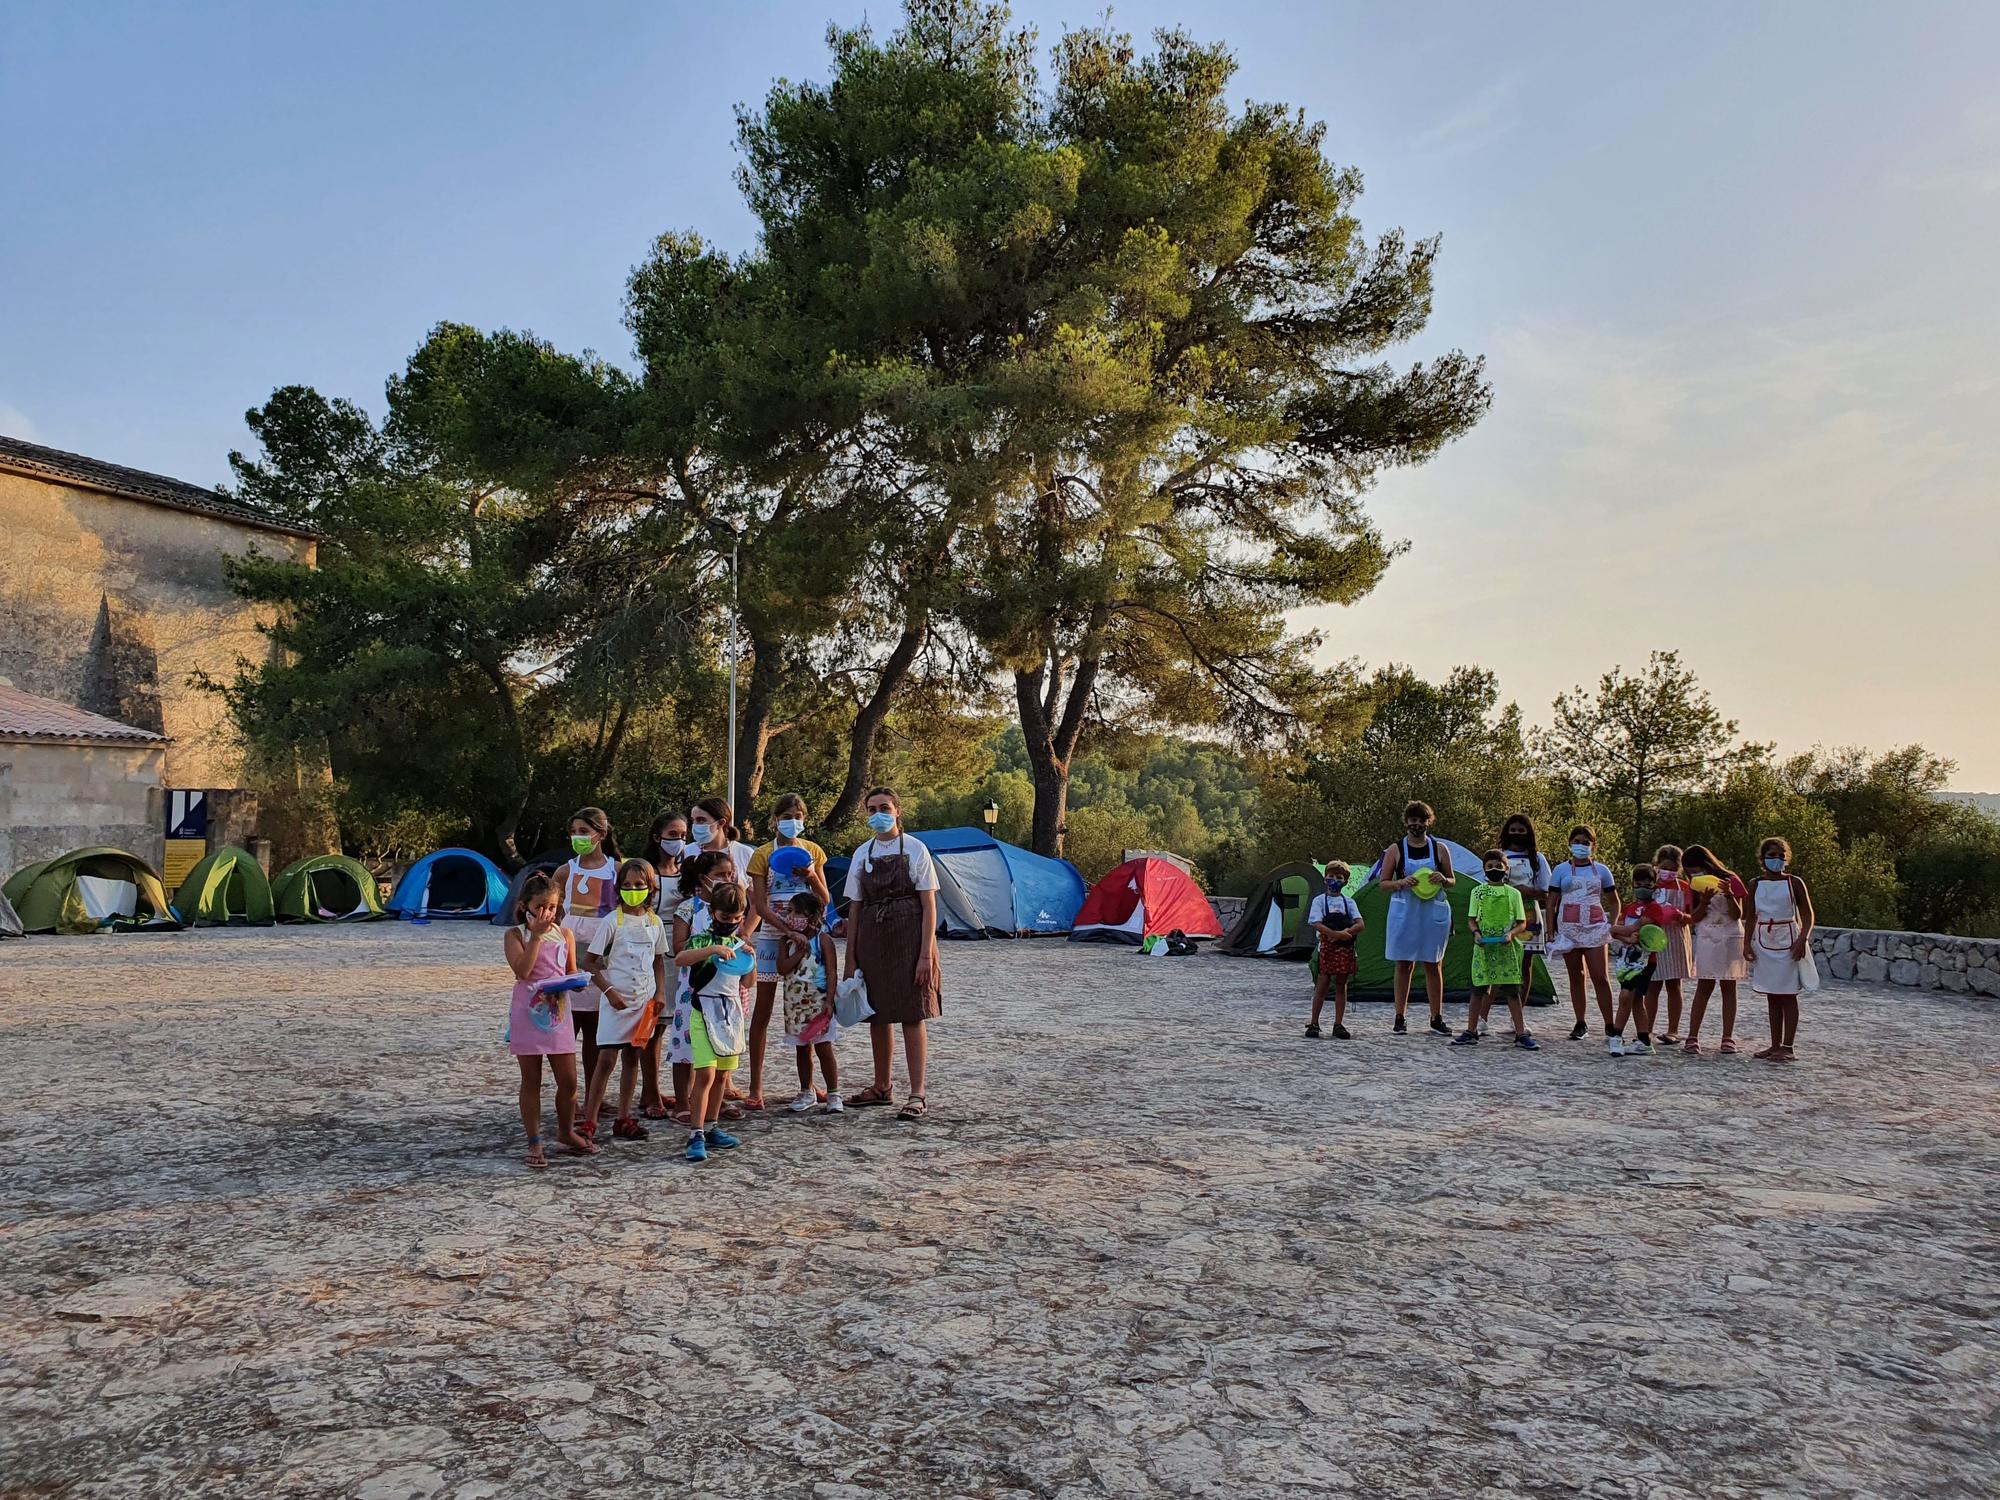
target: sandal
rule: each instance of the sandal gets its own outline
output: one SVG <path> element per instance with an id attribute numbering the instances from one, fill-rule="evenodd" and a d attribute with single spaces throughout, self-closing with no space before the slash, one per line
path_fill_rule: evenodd
<path id="1" fill-rule="evenodd" d="M 651 1133 L 633 1117 L 624 1117 L 615 1121 L 613 1127 L 613 1137 L 631 1140 L 646 1140 Z"/>
<path id="2" fill-rule="evenodd" d="M 894 1102 L 892 1094 L 888 1089 L 872 1084 L 859 1093 L 849 1097 L 846 1102 L 851 1105 L 858 1107 L 885 1106 Z"/>
<path id="3" fill-rule="evenodd" d="M 1734 1037 L 1725 1037 L 1719 1045 L 1718 1052 L 1724 1054 L 1734 1054 L 1739 1051 Z"/>
<path id="4" fill-rule="evenodd" d="M 905 1121 L 916 1121 L 926 1117 L 927 1111 L 924 1095 L 912 1095 L 905 1102 L 903 1106 L 898 1112 L 896 1118 Z"/>
<path id="5" fill-rule="evenodd" d="M 670 1108 L 665 1104 L 646 1105 L 641 1112 L 644 1118 L 657 1121 L 670 1118 Z"/>
<path id="6" fill-rule="evenodd" d="M 726 1120 L 737 1121 L 745 1118 L 745 1111 L 741 1106 L 726 1098 L 720 1109 L 719 1117 Z"/>
<path id="7" fill-rule="evenodd" d="M 764 1097 L 760 1094 L 745 1097 L 743 1101 L 743 1108 L 750 1111 L 761 1112 L 766 1112 L 766 1103 Z"/>
<path id="8" fill-rule="evenodd" d="M 537 1136 L 528 1139 L 525 1163 L 531 1169 L 546 1169 L 547 1163 L 541 1138 Z"/>
<path id="9" fill-rule="evenodd" d="M 587 1142 L 593 1142 L 598 1128 L 596 1119 L 586 1121 L 580 1120 L 573 1122 L 573 1132 Z"/>
<path id="10" fill-rule="evenodd" d="M 1683 1053 L 1697 1055 L 1701 1052 L 1699 1040 L 1694 1036 L 1689 1036 L 1681 1044 Z"/>

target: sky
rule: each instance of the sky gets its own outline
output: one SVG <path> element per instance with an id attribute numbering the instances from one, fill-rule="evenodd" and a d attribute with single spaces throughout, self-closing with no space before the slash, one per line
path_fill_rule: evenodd
<path id="1" fill-rule="evenodd" d="M 1958 761 L 1957 788 L 2000 790 L 2000 642 L 1986 589 L 2000 586 L 2000 79 L 2000 6 L 1979 0 L 1884 3 L 1296 3 L 1119 3 L 1111 20 L 1142 37 L 1165 25 L 1230 44 L 1241 65 L 1232 98 L 1284 101 L 1327 123 L 1327 154 L 1364 173 L 1363 225 L 1443 237 L 1432 322 L 1396 363 L 1456 348 L 1486 356 L 1495 402 L 1481 426 L 1427 466 L 1385 476 L 1368 508 L 1408 550 L 1364 602 L 1304 615 L 1332 657 L 1405 663 L 1434 678 L 1465 661 L 1488 665 L 1533 723 L 1561 690 L 1675 648 L 1746 736 L 1794 749 L 1917 742 Z M 828 22 L 894 25 L 896 6 L 831 0 L 737 3 L 93 4 L 0 0 L 0 432 L 210 485 L 227 479 L 244 412 L 281 384 L 308 383 L 381 412 L 383 384 L 438 321 L 512 327 L 630 364 L 619 312 L 624 277 L 661 230 L 690 228 L 735 251 L 755 236 L 734 181 L 733 107 L 760 101 L 773 78 L 823 76 Z M 1046 43 L 1103 11 L 1086 3 L 1016 5 Z"/>

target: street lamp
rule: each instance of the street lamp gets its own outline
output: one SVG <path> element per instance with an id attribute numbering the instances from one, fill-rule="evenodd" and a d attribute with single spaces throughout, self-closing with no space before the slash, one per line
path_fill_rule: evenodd
<path id="1" fill-rule="evenodd" d="M 730 531 L 732 542 L 730 557 L 731 603 L 728 654 L 728 745 L 727 798 L 732 817 L 740 817 L 736 796 L 738 718 L 737 704 L 739 604 L 738 585 L 738 556 L 741 534 L 739 529 L 732 527 Z"/>
<path id="2" fill-rule="evenodd" d="M 993 834 L 998 822 L 1000 811 L 999 806 L 996 800 L 989 800 L 983 810 L 983 817 L 989 835 Z"/>

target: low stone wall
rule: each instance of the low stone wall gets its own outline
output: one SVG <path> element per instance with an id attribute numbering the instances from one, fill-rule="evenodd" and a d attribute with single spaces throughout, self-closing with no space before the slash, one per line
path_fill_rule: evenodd
<path id="1" fill-rule="evenodd" d="M 1827 975 L 1835 979 L 1879 983 L 1987 997 L 2000 997 L 2000 939 L 1977 939 L 1944 935 L 1819 927 L 1812 939 L 1815 955 Z"/>

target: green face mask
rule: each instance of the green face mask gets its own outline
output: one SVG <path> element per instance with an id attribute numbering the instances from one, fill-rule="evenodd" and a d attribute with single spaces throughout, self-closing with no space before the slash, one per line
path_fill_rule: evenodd
<path id="1" fill-rule="evenodd" d="M 620 887 L 619 893 L 620 899 L 627 908 L 638 908 L 644 904 L 649 894 L 644 888 L 634 889 Z"/>
<path id="2" fill-rule="evenodd" d="M 574 852 L 579 855 L 585 855 L 591 852 L 593 845 L 593 841 L 589 836 L 571 835 L 570 842 Z"/>

